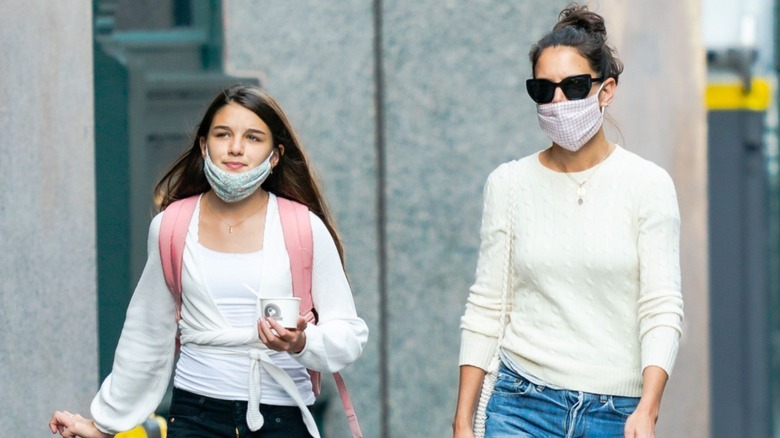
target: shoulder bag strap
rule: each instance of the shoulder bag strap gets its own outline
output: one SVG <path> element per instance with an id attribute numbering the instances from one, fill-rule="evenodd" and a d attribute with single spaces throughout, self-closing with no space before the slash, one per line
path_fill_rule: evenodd
<path id="1" fill-rule="evenodd" d="M 485 434 L 486 408 L 493 391 L 497 378 L 500 361 L 500 348 L 506 328 L 509 309 L 509 302 L 512 292 L 512 247 L 514 220 L 517 200 L 514 194 L 515 188 L 515 170 L 512 165 L 509 169 L 510 174 L 507 182 L 508 206 L 506 250 L 504 257 L 504 275 L 502 287 L 501 307 L 497 337 L 497 347 L 486 372 L 474 417 L 473 430 L 475 438 L 483 438 Z"/>

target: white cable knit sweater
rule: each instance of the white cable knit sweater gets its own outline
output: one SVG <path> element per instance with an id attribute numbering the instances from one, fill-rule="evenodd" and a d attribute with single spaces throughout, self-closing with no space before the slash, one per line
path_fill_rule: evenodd
<path id="1" fill-rule="evenodd" d="M 502 287 L 505 274 L 505 258 L 509 205 L 509 184 L 515 184 L 513 192 L 517 198 L 513 227 L 513 286 L 508 298 L 510 319 L 500 348 L 509 358 L 538 379 L 569 390 L 634 397 L 641 396 L 643 368 L 653 364 L 670 374 L 676 357 L 683 315 L 679 258 L 679 214 L 673 182 L 663 169 L 618 146 L 586 183 L 582 206 L 577 203 L 577 186 L 571 179 L 540 164 L 539 153 L 499 166 L 489 177 L 485 187 L 480 249 L 476 275 L 461 322 L 462 336 L 460 363 L 486 369 L 496 350 Z M 570 174 L 578 181 L 584 180 L 592 170 Z"/>
<path id="2" fill-rule="evenodd" d="M 175 339 L 177 330 L 174 300 L 164 281 L 158 242 L 162 214 L 157 214 L 150 226 L 148 240 L 148 259 L 129 306 L 110 375 L 106 378 L 91 405 L 91 414 L 98 428 L 105 432 L 116 433 L 130 429 L 141 423 L 157 408 L 167 387 L 174 364 Z M 293 356 L 306 368 L 332 373 L 345 368 L 360 356 L 369 334 L 364 321 L 357 316 L 352 295 L 333 240 L 321 220 L 310 213 L 313 239 L 312 299 L 319 316 L 318 326 L 309 325 L 306 330 L 307 341 L 303 352 Z M 197 266 L 198 208 L 195 209 L 186 239 L 182 277 L 183 291 L 180 327 L 182 344 L 190 343 L 208 348 L 233 348 L 241 353 L 248 345 L 257 350 L 265 349 L 259 339 L 256 328 L 232 328 L 221 315 L 204 284 Z M 275 196 L 271 195 L 266 215 L 262 285 L 262 290 L 275 290 L 277 296 L 292 296 L 290 268 Z"/>

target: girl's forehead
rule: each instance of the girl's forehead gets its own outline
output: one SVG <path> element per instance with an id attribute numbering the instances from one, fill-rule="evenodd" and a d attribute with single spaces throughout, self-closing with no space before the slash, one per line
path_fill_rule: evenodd
<path id="1" fill-rule="evenodd" d="M 229 103 L 218 110 L 214 115 L 211 125 L 212 127 L 218 125 L 231 125 L 235 124 L 249 126 L 253 126 L 260 128 L 268 129 L 267 124 L 253 111 L 237 103 Z"/>

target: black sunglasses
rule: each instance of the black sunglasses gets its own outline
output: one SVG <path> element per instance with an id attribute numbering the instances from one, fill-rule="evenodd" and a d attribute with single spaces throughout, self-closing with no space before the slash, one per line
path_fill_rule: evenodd
<path id="1" fill-rule="evenodd" d="M 536 103 L 542 104 L 551 102 L 553 100 L 556 88 L 560 87 L 567 99 L 572 100 L 584 99 L 590 92 L 593 82 L 601 82 L 605 79 L 603 77 L 593 78 L 588 74 L 582 74 L 565 78 L 560 83 L 555 83 L 545 79 L 527 79 L 526 84 L 527 92 Z"/>

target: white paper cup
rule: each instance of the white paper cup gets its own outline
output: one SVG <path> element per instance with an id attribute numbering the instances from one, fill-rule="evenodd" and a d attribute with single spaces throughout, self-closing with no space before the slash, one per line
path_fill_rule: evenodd
<path id="1" fill-rule="evenodd" d="M 285 328 L 296 328 L 299 314 L 300 298 L 294 297 L 277 297 L 273 298 L 258 298 L 258 316 L 269 319 L 274 319 Z"/>

